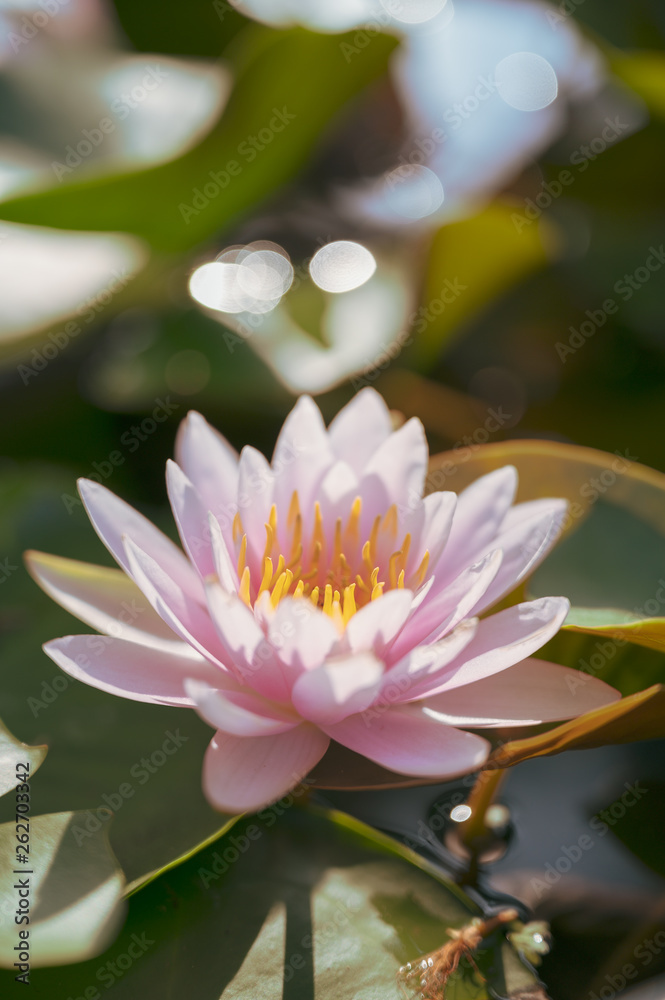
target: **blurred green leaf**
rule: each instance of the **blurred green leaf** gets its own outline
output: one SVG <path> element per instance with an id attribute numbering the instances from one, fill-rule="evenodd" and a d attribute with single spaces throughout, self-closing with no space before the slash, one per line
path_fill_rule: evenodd
<path id="1" fill-rule="evenodd" d="M 0 796 L 10 792 L 20 781 L 29 780 L 45 759 L 48 749 L 45 745 L 39 746 L 29 746 L 16 739 L 0 719 Z M 20 774 L 25 776 L 17 778 L 17 763 L 28 764 L 27 770 L 21 769 Z"/>
<path id="2" fill-rule="evenodd" d="M 645 101 L 649 110 L 660 117 L 665 117 L 665 53 L 658 51 L 642 50 L 633 52 L 614 52 L 611 59 L 612 70 L 618 76 Z"/>
<path id="3" fill-rule="evenodd" d="M 11 969 L 18 958 L 16 946 L 21 944 L 19 930 L 29 930 L 29 966 L 37 967 L 85 961 L 104 951 L 116 933 L 125 911 L 123 899 L 124 877 L 110 848 L 105 830 L 80 836 L 86 817 L 80 813 L 66 812 L 57 814 L 33 816 L 29 820 L 30 864 L 17 866 L 21 873 L 12 878 L 7 872 L 0 888 L 0 904 L 3 914 L 14 914 L 19 907 L 19 890 L 27 885 L 29 905 L 29 924 L 4 918 L 0 923 L 0 966 Z M 0 852 L 6 858 L 14 857 L 16 848 L 16 824 L 12 822 L 0 825 Z"/>
<path id="4" fill-rule="evenodd" d="M 513 223 L 514 206 L 496 201 L 474 217 L 446 225 L 435 236 L 430 249 L 422 304 L 415 318 L 416 356 L 421 362 L 430 363 L 436 361 L 443 347 L 459 334 L 463 326 L 498 297 L 506 293 L 526 277 L 547 263 L 548 254 L 542 241 L 543 233 L 551 233 L 551 241 L 554 246 L 554 230 L 546 220 L 541 220 L 541 227 L 529 226 L 521 230 Z"/>
<path id="5" fill-rule="evenodd" d="M 598 498 L 589 515 L 572 535 L 563 540 L 531 578 L 528 588 L 530 596 L 537 597 L 560 593 L 570 598 L 572 606 L 564 627 L 575 631 L 629 641 L 665 652 L 665 617 L 655 613 L 665 610 L 665 498 L 664 494 L 662 533 L 626 509 Z"/>
<path id="6" fill-rule="evenodd" d="M 144 237 L 154 247 L 170 252 L 190 248 L 210 237 L 296 175 L 332 118 L 354 95 L 383 72 L 397 41 L 378 33 L 356 59 L 345 59 L 343 45 L 348 36 L 313 34 L 300 29 L 279 32 L 252 24 L 236 39 L 229 57 L 237 79 L 228 106 L 216 127 L 189 153 L 167 164 L 135 174 L 63 183 L 59 188 L 3 202 L 2 218 L 68 229 L 127 231 Z"/>
<path id="7" fill-rule="evenodd" d="M 404 997 L 395 978 L 400 965 L 446 943 L 446 928 L 462 926 L 479 913 L 477 905 L 412 852 L 341 814 L 313 812 L 277 805 L 239 823 L 227 836 L 131 897 L 127 925 L 107 956 L 66 970 L 42 973 L 32 987 L 35 1000 L 58 995 L 81 996 L 87 986 L 109 982 L 119 1000 L 158 994 L 165 999 L 191 995 L 208 998 L 284 998 L 288 1000 L 329 1000 L 362 996 L 363 1000 L 399 1000 Z M 447 1000 L 488 1000 L 490 995 L 517 996 L 536 989 L 536 979 L 497 933 L 477 959 L 488 984 L 480 985 L 468 967 L 459 972 L 447 993 Z M 119 978 L 108 972 L 136 939 L 145 943 L 144 951 Z"/>

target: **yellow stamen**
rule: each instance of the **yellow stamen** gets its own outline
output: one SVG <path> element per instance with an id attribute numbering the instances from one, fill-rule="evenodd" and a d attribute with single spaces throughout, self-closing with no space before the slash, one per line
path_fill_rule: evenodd
<path id="1" fill-rule="evenodd" d="M 403 558 L 402 561 L 402 568 L 405 569 L 407 563 L 410 550 L 411 541 L 411 537 L 410 533 L 407 533 L 402 544 L 402 549 L 401 549 Z"/>
<path id="2" fill-rule="evenodd" d="M 396 536 L 398 525 L 398 520 L 397 507 L 393 503 L 386 513 L 383 520 L 383 530 L 390 531 L 394 538 Z"/>
<path id="3" fill-rule="evenodd" d="M 426 550 L 425 554 L 417 571 L 416 572 L 416 586 L 419 587 L 422 583 L 425 577 L 427 570 L 429 562 L 430 555 L 428 550 Z"/>
<path id="4" fill-rule="evenodd" d="M 338 562 L 342 553 L 342 519 L 338 517 L 336 521 L 334 537 L 333 556 L 333 565 Z"/>
<path id="5" fill-rule="evenodd" d="M 275 538 L 271 525 L 268 523 L 263 523 L 266 531 L 266 541 L 264 549 L 263 558 L 264 559 L 268 558 L 271 554 Z"/>
<path id="6" fill-rule="evenodd" d="M 277 533 L 277 511 L 276 506 L 274 503 L 271 507 L 269 518 L 269 523 L 273 533 L 273 536 L 276 537 Z"/>
<path id="7" fill-rule="evenodd" d="M 234 543 L 240 539 L 244 532 L 242 521 L 239 512 L 236 512 L 233 519 L 232 530 L 232 535 Z"/>
<path id="8" fill-rule="evenodd" d="M 314 605 L 318 605 L 319 595 L 320 591 L 318 586 L 313 588 L 310 594 L 310 599 Z"/>
<path id="9" fill-rule="evenodd" d="M 356 582 L 357 584 L 363 592 L 368 593 L 370 592 L 369 588 L 366 583 L 360 575 L 356 575 Z"/>
<path id="10" fill-rule="evenodd" d="M 250 587 L 250 572 L 249 567 L 245 567 L 244 571 L 243 571 L 239 587 L 239 597 L 249 606 L 251 606 Z"/>
<path id="11" fill-rule="evenodd" d="M 331 615 L 332 611 L 333 591 L 332 587 L 329 583 L 325 586 L 324 597 L 323 610 L 325 614 Z"/>
<path id="12" fill-rule="evenodd" d="M 406 571 L 402 570 L 399 575 L 397 585 L 398 589 L 404 589 L 404 584 L 405 572 Z"/>
<path id="13" fill-rule="evenodd" d="M 377 515 L 375 519 L 371 530 L 369 542 L 369 552 L 372 565 L 376 564 L 376 549 L 379 527 L 382 519 L 381 515 Z"/>
<path id="14" fill-rule="evenodd" d="M 305 586 L 304 582 L 301 578 L 298 582 L 294 590 L 293 597 L 301 597 L 303 594 Z"/>
<path id="15" fill-rule="evenodd" d="M 381 582 L 376 584 L 373 588 L 371 596 L 371 600 L 374 601 L 383 594 L 384 583 Z"/>
<path id="16" fill-rule="evenodd" d="M 360 497 L 356 497 L 353 503 L 351 511 L 345 532 L 345 548 L 355 554 L 359 544 L 359 537 L 360 519 L 362 507 L 362 501 Z"/>
<path id="17" fill-rule="evenodd" d="M 291 556 L 291 562 L 296 558 L 295 553 L 299 552 L 301 555 L 303 550 L 302 541 L 302 517 L 299 512 L 295 519 L 293 530 L 293 534 Z M 300 559 L 300 555 L 296 557 Z"/>
<path id="18" fill-rule="evenodd" d="M 286 567 L 284 557 L 280 554 L 277 567 L 274 571 L 273 576 L 273 581 L 280 577 L 283 572 L 284 572 Z"/>
<path id="19" fill-rule="evenodd" d="M 357 609 L 355 601 L 355 584 L 352 584 L 345 588 L 343 596 L 343 621 L 345 626 Z"/>
<path id="20" fill-rule="evenodd" d="M 300 515 L 300 510 L 299 499 L 297 490 L 294 490 L 291 498 L 289 510 L 287 518 L 287 525 L 291 530 L 296 520 Z"/>
<path id="21" fill-rule="evenodd" d="M 397 565 L 403 555 L 402 550 L 395 552 L 390 556 L 389 565 L 389 570 L 390 584 L 392 588 L 397 588 Z"/>
<path id="22" fill-rule="evenodd" d="M 273 575 L 273 566 L 271 558 L 267 557 L 264 561 L 263 577 L 258 592 L 257 597 L 271 586 Z"/>
<path id="23" fill-rule="evenodd" d="M 247 536 L 243 534 L 237 563 L 237 572 L 239 577 L 242 577 L 246 566 Z"/>

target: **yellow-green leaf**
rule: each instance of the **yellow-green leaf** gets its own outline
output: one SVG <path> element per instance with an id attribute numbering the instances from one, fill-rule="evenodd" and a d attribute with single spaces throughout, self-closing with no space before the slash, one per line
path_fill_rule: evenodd
<path id="1" fill-rule="evenodd" d="M 4 795 L 14 788 L 17 784 L 29 779 L 44 761 L 48 750 L 46 745 L 31 746 L 18 741 L 0 719 L 0 795 Z M 26 764 L 27 768 L 22 768 L 17 772 L 17 764 Z"/>
<path id="2" fill-rule="evenodd" d="M 29 964 L 32 968 L 80 962 L 96 956 L 107 948 L 118 930 L 125 911 L 123 896 L 124 876 L 109 845 L 106 832 L 100 822 L 98 831 L 90 832 L 86 826 L 89 816 L 85 813 L 66 812 L 31 817 L 29 823 L 29 863 L 15 865 L 21 874 L 5 876 L 0 887 L 0 907 L 3 913 L 25 912 L 29 913 L 29 925 L 6 920 L 0 922 L 0 967 L 13 968 L 21 928 L 29 930 Z M 12 822 L 0 825 L 0 855 L 12 859 L 16 853 L 16 824 Z M 29 909 L 19 902 L 21 898 L 29 902 Z M 18 896 L 22 888 L 28 890 L 28 895 Z"/>

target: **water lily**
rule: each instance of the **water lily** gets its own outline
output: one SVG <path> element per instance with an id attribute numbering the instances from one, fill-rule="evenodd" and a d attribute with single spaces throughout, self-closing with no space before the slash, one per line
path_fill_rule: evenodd
<path id="1" fill-rule="evenodd" d="M 547 722 L 569 718 L 613 701 L 619 694 L 593 677 L 576 686 L 575 671 L 531 657 L 561 626 L 570 605 L 564 597 L 549 597 L 516 605 L 480 618 L 532 570 L 555 542 L 567 505 L 557 498 L 514 504 L 517 477 L 514 467 L 501 468 L 479 479 L 458 496 L 445 490 L 423 497 L 429 453 L 422 424 L 413 418 L 395 430 L 388 407 L 373 389 L 364 389 L 326 426 L 311 398 L 301 397 L 281 429 L 271 464 L 252 446 L 238 454 L 197 412 L 189 413 L 178 434 L 175 462 L 168 462 L 167 487 L 183 550 L 100 483 L 80 480 L 80 494 L 95 529 L 122 569 L 100 568 L 37 553 L 27 555 L 32 574 L 55 600 L 104 636 L 67 636 L 46 643 L 45 650 L 68 674 L 104 691 L 141 701 L 194 708 L 216 731 L 205 757 L 202 782 L 212 805 L 229 812 L 256 809 L 288 792 L 317 764 L 333 740 L 400 774 L 442 779 L 476 770 L 486 759 L 490 743 L 469 729 Z"/>

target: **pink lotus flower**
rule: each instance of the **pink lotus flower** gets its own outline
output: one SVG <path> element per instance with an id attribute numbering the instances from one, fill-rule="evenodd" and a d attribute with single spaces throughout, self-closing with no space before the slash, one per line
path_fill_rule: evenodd
<path id="1" fill-rule="evenodd" d="M 96 482 L 80 480 L 81 496 L 95 529 L 124 572 L 34 553 L 27 557 L 35 579 L 61 605 L 106 636 L 69 636 L 46 643 L 45 651 L 68 674 L 105 691 L 143 702 L 192 707 L 216 730 L 204 759 L 203 784 L 211 804 L 228 812 L 254 810 L 284 795 L 322 758 L 331 739 L 400 774 L 444 779 L 476 770 L 487 758 L 489 742 L 465 729 L 547 722 L 569 718 L 613 701 L 619 694 L 592 677 L 582 687 L 570 682 L 577 673 L 530 656 L 559 630 L 570 604 L 561 596 L 519 604 L 482 619 L 477 617 L 515 587 L 554 544 L 565 509 L 563 500 L 545 499 L 512 506 L 517 476 L 512 466 L 489 473 L 459 495 L 442 491 L 422 498 L 429 454 L 422 424 L 413 418 L 394 432 L 387 406 L 376 392 L 366 388 L 338 414 L 327 431 L 313 400 L 302 396 L 282 428 L 271 466 L 255 448 L 245 447 L 240 455 L 196 412 L 189 413 L 178 434 L 176 463 L 167 463 L 168 491 L 184 552 L 132 508 Z"/>

